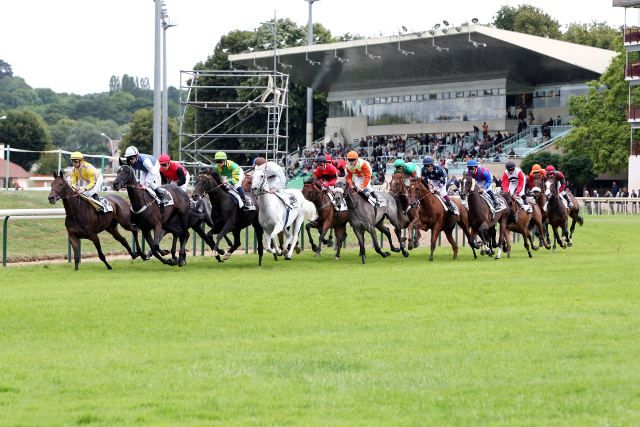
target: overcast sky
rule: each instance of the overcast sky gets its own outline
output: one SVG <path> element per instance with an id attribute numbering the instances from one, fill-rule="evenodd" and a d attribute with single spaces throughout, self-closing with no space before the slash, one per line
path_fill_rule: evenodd
<path id="1" fill-rule="evenodd" d="M 113 0 L 100 2 L 89 0 L 6 0 L 0 4 L 0 58 L 11 64 L 15 75 L 22 76 L 33 88 L 48 87 L 57 92 L 71 92 L 81 94 L 108 91 L 109 78 L 113 75 L 130 75 L 149 78 L 153 88 L 154 42 L 154 0 Z M 308 3 L 302 0 L 253 0 L 231 1 L 193 0 L 165 0 L 169 15 L 178 18 L 178 26 L 167 30 L 168 72 L 169 85 L 179 86 L 179 70 L 190 70 L 198 62 L 206 59 L 222 35 L 236 29 L 250 30 L 259 26 L 260 21 L 271 19 L 275 10 L 280 18 L 290 18 L 301 25 L 308 21 Z M 382 31 L 389 35 L 404 25 L 410 30 L 424 30 L 443 20 L 458 24 L 476 17 L 483 23 L 489 22 L 502 4 L 516 4 L 505 0 L 486 0 L 428 1 L 406 0 L 398 2 L 388 1 L 322 0 L 314 3 L 314 22 L 320 22 L 335 35 L 350 32 L 370 37 Z M 603 21 L 616 26 L 624 23 L 624 9 L 611 7 L 612 0 L 532 0 L 527 2 L 539 7 L 561 23 Z M 638 24 L 637 12 L 629 12 L 628 21 Z"/>

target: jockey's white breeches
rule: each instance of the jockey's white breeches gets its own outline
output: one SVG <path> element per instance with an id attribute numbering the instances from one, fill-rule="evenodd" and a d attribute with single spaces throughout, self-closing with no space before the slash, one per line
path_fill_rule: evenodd
<path id="1" fill-rule="evenodd" d="M 100 173 L 96 174 L 96 179 L 95 184 L 93 188 L 84 192 L 83 195 L 90 197 L 98 192 L 101 188 L 102 182 L 103 184 L 103 179 L 102 175 Z"/>
<path id="2" fill-rule="evenodd" d="M 440 184 L 442 183 L 438 180 L 430 180 L 430 183 L 432 187 L 432 191 L 433 193 L 438 192 L 440 196 L 444 198 L 447 194 L 446 186 Z"/>
<path id="3" fill-rule="evenodd" d="M 353 179 L 352 177 L 355 186 L 358 187 L 362 186 L 363 182 L 364 184 L 365 177 L 353 176 Z M 367 186 L 363 188 L 368 188 L 369 190 L 373 190 L 373 188 L 371 186 L 371 180 L 369 180 L 369 182 Z"/>
<path id="4" fill-rule="evenodd" d="M 160 166 L 159 162 L 156 163 L 151 171 L 140 171 L 140 185 L 148 185 L 151 189 L 155 191 L 159 184 Z"/>
<path id="5" fill-rule="evenodd" d="M 187 189 L 189 181 L 190 176 L 188 172 L 186 172 L 185 175 L 185 184 L 184 184 L 178 187 L 187 193 Z M 178 181 L 170 181 L 170 184 L 177 184 Z"/>
<path id="6" fill-rule="evenodd" d="M 512 195 L 516 195 L 517 188 L 518 187 L 518 183 L 510 183 L 509 186 L 509 193 Z M 525 194 L 524 185 L 522 189 L 517 195 L 520 196 L 524 196 Z"/>

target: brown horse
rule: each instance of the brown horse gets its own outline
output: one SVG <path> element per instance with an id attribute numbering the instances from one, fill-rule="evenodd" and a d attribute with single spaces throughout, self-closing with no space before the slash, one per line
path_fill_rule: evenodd
<path id="1" fill-rule="evenodd" d="M 123 245 L 133 259 L 140 255 L 144 260 L 148 259 L 142 251 L 138 242 L 138 229 L 131 221 L 130 206 L 122 197 L 115 195 L 108 195 L 104 196 L 112 205 L 113 211 L 98 215 L 93 206 L 70 187 L 64 178 L 62 170 L 58 173 L 54 172 L 54 179 L 48 199 L 51 204 L 55 204 L 57 200 L 62 200 L 66 215 L 65 223 L 74 252 L 75 270 L 77 270 L 80 262 L 80 253 L 78 249 L 78 241 L 82 238 L 91 240 L 96 248 L 100 259 L 109 270 L 113 268 L 108 264 L 102 251 L 98 234 L 105 230 Z M 137 249 L 134 254 L 127 241 L 118 231 L 118 224 L 127 230 L 132 232 L 136 243 Z"/>
<path id="2" fill-rule="evenodd" d="M 534 197 L 539 207 L 540 207 L 543 218 L 543 224 L 547 223 L 547 215 L 543 208 L 547 204 L 547 199 L 542 189 L 544 185 L 544 174 L 536 174 L 532 181 L 532 187 L 540 190 L 540 192 L 534 192 Z M 569 237 L 572 238 L 576 223 L 582 226 L 584 222 L 583 217 L 579 215 L 579 205 L 577 200 L 571 193 L 567 193 L 573 205 L 568 214 L 572 219 L 572 223 L 569 232 L 570 232 Z M 547 240 L 550 240 L 548 231 L 546 231 Z"/>
<path id="3" fill-rule="evenodd" d="M 458 208 L 459 214 L 455 215 L 447 212 L 437 197 L 425 187 L 420 178 L 414 178 L 411 182 L 408 192 L 411 205 L 416 209 L 417 215 L 416 219 L 414 220 L 421 229 L 425 231 L 431 230 L 431 250 L 430 261 L 433 261 L 433 256 L 440 231 L 444 231 L 446 236 L 452 247 L 454 254 L 453 260 L 457 259 L 458 247 L 452 234 L 456 223 L 458 223 L 469 240 L 475 258 L 477 258 L 472 242 L 467 212 L 459 199 L 450 199 L 455 203 Z M 408 228 L 414 227 L 411 223 Z"/>
<path id="4" fill-rule="evenodd" d="M 259 208 L 254 196 L 249 192 L 244 196 L 252 199 L 256 207 L 253 211 L 240 209 L 236 203 L 232 200 L 232 196 L 221 187 L 222 179 L 218 172 L 214 170 L 202 170 L 196 181 L 194 190 L 191 198 L 196 201 L 208 194 L 211 202 L 211 217 L 215 226 L 207 233 L 211 237 L 217 233 L 214 251 L 224 256 L 224 260 L 229 259 L 232 254 L 241 244 L 240 233 L 244 228 L 252 225 L 257 236 L 263 236 L 263 230 L 258 220 Z M 227 252 L 219 247 L 220 242 L 230 231 L 235 239 Z M 263 244 L 262 239 L 258 237 L 258 245 L 259 265 L 261 266 L 263 251 Z"/>
<path id="5" fill-rule="evenodd" d="M 338 212 L 335 208 L 328 193 L 314 177 L 305 182 L 302 191 L 303 196 L 314 204 L 318 213 L 318 218 L 306 224 L 306 229 L 312 249 L 315 253 L 315 257 L 321 257 L 321 249 L 325 234 L 333 228 L 338 239 L 336 250 L 335 261 L 339 260 L 342 243 L 346 238 L 346 225 L 348 222 L 348 214 L 347 210 Z M 320 234 L 319 239 L 319 245 L 314 244 L 311 234 L 311 228 L 318 229 Z"/>
<path id="6" fill-rule="evenodd" d="M 503 193 L 503 196 L 508 206 L 510 206 L 515 217 L 515 221 L 507 224 L 508 230 L 523 235 L 524 245 L 531 259 L 532 255 L 529 244 L 530 243 L 532 249 L 537 251 L 539 248 L 534 244 L 532 235 L 528 226 L 532 220 L 533 212 L 530 214 L 525 211 L 525 209 L 520 206 L 515 197 L 507 193 Z M 535 204 L 530 206 L 532 206 L 532 210 L 537 207 Z M 510 259 L 510 251 L 507 251 L 508 257 Z M 509 237 L 507 234 L 507 241 Z"/>
<path id="7" fill-rule="evenodd" d="M 414 232 L 413 239 L 409 238 L 408 249 L 410 250 L 419 247 L 419 240 L 421 237 L 419 219 L 417 209 L 412 206 L 409 199 L 408 188 L 404 181 L 404 174 L 400 173 L 401 174 L 394 174 L 390 182 L 389 191 L 390 195 L 398 197 L 401 206 L 403 210 L 408 217 L 410 222 L 408 229 Z"/>
<path id="8" fill-rule="evenodd" d="M 186 244 L 190 235 L 188 223 L 190 204 L 188 194 L 175 185 L 167 185 L 160 187 L 172 196 L 174 204 L 160 207 L 156 202 L 138 182 L 135 176 L 135 172 L 131 166 L 125 164 L 120 160 L 121 166 L 113 183 L 113 189 L 126 188 L 131 203 L 132 221 L 143 234 L 153 253 L 163 264 L 183 266 L 186 264 Z M 161 255 L 159 243 L 164 234 L 163 230 L 173 234 L 173 239 L 171 253 L 173 259 L 167 260 Z M 175 257 L 177 239 L 180 240 L 179 258 Z M 177 215 L 177 221 L 172 219 Z M 153 230 L 153 240 L 151 234 Z"/>
<path id="9" fill-rule="evenodd" d="M 564 204 L 560 199 L 560 195 L 557 188 L 557 179 L 555 174 L 551 174 L 546 177 L 544 185 L 544 193 L 547 199 L 547 214 L 548 222 L 552 227 L 554 234 L 554 240 L 553 251 L 556 251 L 556 239 L 560 244 L 560 246 L 564 249 L 572 245 L 571 239 L 568 232 L 568 214 L 567 209 Z M 558 235 L 558 227 L 560 227 L 562 231 L 562 235 Z M 563 239 L 567 237 L 567 242 Z"/>
<path id="10" fill-rule="evenodd" d="M 480 249 L 474 242 L 476 236 L 480 237 L 482 244 L 481 255 L 489 254 L 493 256 L 493 248 L 499 248 L 495 258 L 500 260 L 501 256 L 501 248 L 506 245 L 505 251 L 509 253 L 511 246 L 508 237 L 508 231 L 506 225 L 509 209 L 504 209 L 499 212 L 492 214 L 488 204 L 479 193 L 483 190 L 476 186 L 476 181 L 471 173 L 464 173 L 461 183 L 460 194 L 462 198 L 467 198 L 469 207 L 469 223 L 471 230 L 471 235 L 469 238 L 470 246 Z M 500 237 L 498 242 L 495 241 L 496 232 L 495 227 L 500 224 Z"/>

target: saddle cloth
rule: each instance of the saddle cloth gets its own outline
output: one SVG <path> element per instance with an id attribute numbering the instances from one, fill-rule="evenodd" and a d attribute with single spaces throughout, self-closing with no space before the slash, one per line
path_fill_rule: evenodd
<path id="1" fill-rule="evenodd" d="M 444 199 L 438 194 L 437 193 L 433 193 L 441 203 L 446 211 L 449 210 Z M 455 215 L 459 215 L 459 211 L 457 205 L 452 201 L 451 205 L 453 206 L 453 210 L 451 210 L 451 213 Z"/>
<path id="2" fill-rule="evenodd" d="M 340 204 L 338 205 L 336 204 L 334 196 L 332 192 L 327 191 L 327 195 L 328 194 L 332 204 L 336 210 L 336 211 L 340 212 L 348 210 L 347 209 L 346 203 L 344 201 Z"/>
<path id="3" fill-rule="evenodd" d="M 168 195 L 168 198 L 163 199 L 162 203 L 158 198 L 155 192 L 149 187 L 145 190 L 149 193 L 158 204 L 160 207 L 160 205 L 169 206 L 174 205 L 174 202 L 173 197 L 170 192 L 169 192 L 165 190 L 164 192 L 167 197 Z"/>
<path id="4" fill-rule="evenodd" d="M 297 198 L 295 194 L 289 193 L 281 189 L 274 194 L 285 204 L 286 207 L 290 208 L 294 208 L 298 207 L 298 202 Z"/>
<path id="5" fill-rule="evenodd" d="M 239 194 L 235 189 L 231 188 L 228 191 L 231 197 L 232 201 L 237 204 L 239 208 L 243 208 L 244 204 Z M 251 198 L 245 196 L 247 208 L 247 209 L 252 211 L 256 209 L 256 207 Z"/>
<path id="6" fill-rule="evenodd" d="M 80 197 L 87 201 L 93 206 L 96 211 L 101 209 L 104 210 L 100 213 L 106 213 L 111 212 L 113 211 L 113 207 L 108 200 L 104 197 L 99 197 L 100 201 L 101 202 L 97 202 L 94 198 L 85 196 L 84 195 L 83 193 Z"/>
<path id="7" fill-rule="evenodd" d="M 529 204 L 525 205 L 520 198 L 516 198 L 516 201 L 518 204 L 526 213 L 531 214 L 533 211 L 532 206 Z"/>
<path id="8" fill-rule="evenodd" d="M 568 204 L 565 199 L 561 196 L 559 196 L 560 199 L 564 205 L 567 210 L 567 212 L 571 212 L 570 211 Z M 547 211 L 548 201 L 547 201 L 544 206 L 543 209 L 545 212 Z"/>
<path id="9" fill-rule="evenodd" d="M 366 196 L 367 201 L 374 207 L 386 207 L 386 200 L 382 198 L 381 198 L 376 194 L 372 192 Z"/>

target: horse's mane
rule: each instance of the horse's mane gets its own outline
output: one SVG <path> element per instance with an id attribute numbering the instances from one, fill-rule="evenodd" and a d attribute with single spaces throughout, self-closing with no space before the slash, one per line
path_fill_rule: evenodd
<path id="1" fill-rule="evenodd" d="M 316 181 L 316 177 L 312 176 L 312 177 L 308 179 L 305 182 L 304 180 L 304 184 L 314 184 Z"/>

